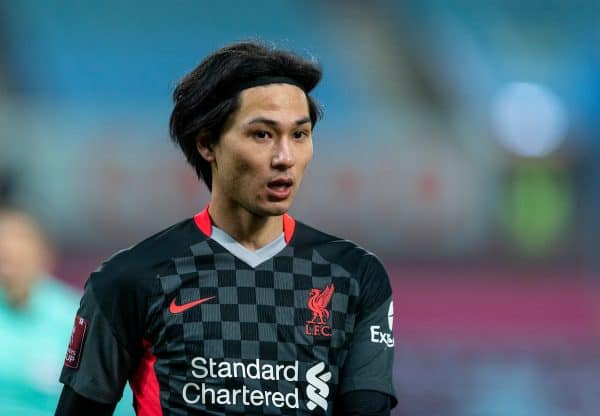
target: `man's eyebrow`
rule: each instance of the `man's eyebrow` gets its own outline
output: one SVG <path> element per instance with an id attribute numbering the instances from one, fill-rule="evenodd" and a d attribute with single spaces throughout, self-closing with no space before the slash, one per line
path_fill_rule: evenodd
<path id="1" fill-rule="evenodd" d="M 246 124 L 250 125 L 263 123 L 261 124 L 266 124 L 273 127 L 276 127 L 280 124 L 276 121 L 268 118 L 262 117 L 257 117 L 251 120 Z M 310 117 L 305 117 L 295 121 L 294 124 L 298 126 L 306 123 L 311 122 L 311 121 Z"/>
<path id="2" fill-rule="evenodd" d="M 304 118 L 297 120 L 295 123 L 297 126 L 300 125 L 311 122 L 311 121 L 310 117 L 304 117 Z"/>

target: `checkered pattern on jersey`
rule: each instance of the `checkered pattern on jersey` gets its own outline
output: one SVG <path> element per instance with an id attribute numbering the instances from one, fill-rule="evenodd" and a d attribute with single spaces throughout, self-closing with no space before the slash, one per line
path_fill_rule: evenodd
<path id="1" fill-rule="evenodd" d="M 326 260 L 314 249 L 297 249 L 289 245 L 277 255 L 253 269 L 212 240 L 206 240 L 189 248 L 192 255 L 174 259 L 174 269 L 159 277 L 164 293 L 150 306 L 161 318 L 150 325 L 155 341 L 153 350 L 157 358 L 155 366 L 161 390 L 161 399 L 166 415 L 176 415 L 175 411 L 169 409 L 185 407 L 181 394 L 185 382 L 202 382 L 214 388 L 241 389 L 244 382 L 248 389 L 277 391 L 286 394 L 299 389 L 300 411 L 274 407 L 245 406 L 240 401 L 235 405 L 219 406 L 214 404 L 204 407 L 200 401 L 191 407 L 213 411 L 222 414 L 302 414 L 307 404 L 305 375 L 307 370 L 320 361 L 326 362 L 332 374 L 330 386 L 338 385 L 339 368 L 344 361 L 355 318 L 354 309 L 358 292 L 358 282 L 343 268 Z M 193 376 L 191 362 L 196 357 L 251 363 L 259 357 L 262 363 L 291 365 L 298 359 L 299 381 L 244 379 L 209 377 L 199 380 Z M 328 307 L 331 337 L 306 335 L 306 323 L 313 317 L 308 305 L 309 293 L 312 288 L 323 289 L 333 282 L 335 289 Z M 168 305 L 174 298 L 179 305 L 214 295 L 214 299 L 178 314 L 170 314 Z M 336 390 L 332 388 L 329 398 L 334 396 Z M 309 414 L 319 414 L 318 408 Z"/>

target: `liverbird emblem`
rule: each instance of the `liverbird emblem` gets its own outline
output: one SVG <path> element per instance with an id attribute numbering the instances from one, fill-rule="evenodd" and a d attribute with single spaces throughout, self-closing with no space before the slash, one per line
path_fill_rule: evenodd
<path id="1" fill-rule="evenodd" d="M 322 290 L 315 288 L 311 289 L 309 293 L 308 307 L 312 311 L 313 315 L 311 320 L 306 323 L 322 324 L 326 324 L 326 322 L 329 318 L 330 312 L 327 308 L 334 291 L 334 283 L 328 285 Z"/>

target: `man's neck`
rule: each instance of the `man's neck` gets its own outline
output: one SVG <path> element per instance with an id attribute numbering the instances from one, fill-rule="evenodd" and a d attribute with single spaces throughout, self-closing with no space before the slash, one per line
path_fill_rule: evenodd
<path id="1" fill-rule="evenodd" d="M 250 250 L 255 251 L 267 245 L 281 235 L 283 231 L 282 216 L 258 216 L 253 214 L 241 207 L 232 208 L 211 200 L 208 211 L 213 224 L 224 231 L 237 241 L 241 245 Z"/>

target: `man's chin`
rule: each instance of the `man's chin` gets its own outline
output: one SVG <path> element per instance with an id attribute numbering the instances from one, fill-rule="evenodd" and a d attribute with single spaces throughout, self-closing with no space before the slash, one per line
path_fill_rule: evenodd
<path id="1" fill-rule="evenodd" d="M 260 211 L 259 215 L 264 216 L 280 216 L 286 213 L 289 209 L 291 205 L 291 201 L 282 201 L 278 202 L 268 202 L 262 205 L 257 209 Z"/>

